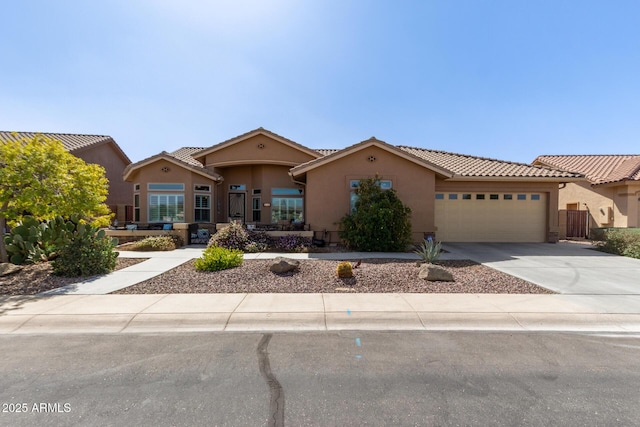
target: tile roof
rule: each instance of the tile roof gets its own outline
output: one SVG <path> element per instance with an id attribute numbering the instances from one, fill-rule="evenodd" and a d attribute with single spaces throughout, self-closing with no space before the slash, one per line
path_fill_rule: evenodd
<path id="1" fill-rule="evenodd" d="M 203 164 L 198 161 L 194 159 L 193 154 L 206 149 L 203 147 L 183 147 L 167 154 L 181 161 L 189 164 L 196 167 L 204 168 Z"/>
<path id="2" fill-rule="evenodd" d="M 126 159 L 127 163 L 131 163 L 129 158 L 115 142 L 112 137 L 105 135 L 68 134 L 58 133 L 30 132 L 18 132 L 0 131 L 0 140 L 11 141 L 16 141 L 25 138 L 32 138 L 36 135 L 39 134 L 61 142 L 66 150 L 72 152 L 88 148 L 92 146 L 111 142 L 122 155 Z"/>
<path id="3" fill-rule="evenodd" d="M 534 166 L 526 164 L 481 157 L 460 154 L 434 150 L 404 146 L 399 146 L 398 148 L 413 155 L 423 159 L 440 167 L 451 171 L 455 177 L 475 177 L 536 178 L 580 178 L 579 174 L 541 166 Z"/>
<path id="4" fill-rule="evenodd" d="M 319 153 L 323 156 L 329 155 L 336 152 L 341 151 L 338 149 L 315 149 L 313 150 Z"/>
<path id="5" fill-rule="evenodd" d="M 584 174 L 592 184 L 603 184 L 630 180 L 635 181 L 640 181 L 640 155 L 541 155 L 534 160 L 534 164 L 541 164 L 560 169 Z"/>

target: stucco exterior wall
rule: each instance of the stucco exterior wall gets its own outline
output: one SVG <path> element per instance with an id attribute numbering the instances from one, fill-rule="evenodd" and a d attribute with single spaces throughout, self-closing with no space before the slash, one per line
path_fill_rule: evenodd
<path id="1" fill-rule="evenodd" d="M 145 223 L 149 222 L 148 209 L 149 198 L 148 183 L 182 183 L 185 185 L 184 198 L 185 217 L 183 222 L 189 223 L 194 221 L 194 214 L 195 196 L 194 185 L 209 185 L 211 189 L 211 193 L 201 192 L 197 194 L 209 194 L 211 197 L 212 207 L 211 218 L 214 219 L 214 204 L 216 188 L 216 182 L 206 177 L 176 165 L 163 159 L 157 161 L 139 169 L 131 174 L 130 179 L 131 185 L 140 184 L 140 192 L 132 191 L 140 195 L 140 223 Z M 181 193 L 178 191 L 150 191 L 153 193 Z M 135 203 L 132 195 L 128 203 L 132 205 Z M 168 172 L 163 171 L 163 168 L 168 168 Z"/>
<path id="2" fill-rule="evenodd" d="M 316 233 L 316 237 L 332 242 L 339 242 L 337 222 L 350 211 L 350 181 L 373 177 L 377 174 L 383 179 L 392 181 L 392 187 L 397 193 L 401 201 L 412 209 L 412 238 L 415 242 L 422 241 L 425 233 L 434 232 L 434 190 L 435 176 L 434 172 L 380 148 L 373 146 L 365 148 L 312 170 L 307 173 L 306 197 L 306 221 Z M 371 156 L 376 158 L 373 162 L 368 161 Z"/>
<path id="3" fill-rule="evenodd" d="M 630 183 L 625 185 L 593 186 L 586 182 L 568 183 L 566 187 L 560 190 L 559 199 L 560 216 L 564 215 L 567 205 L 578 204 L 580 210 L 589 210 L 590 227 L 640 227 L 639 209 L 640 184 Z"/>
<path id="4" fill-rule="evenodd" d="M 132 184 L 128 182 L 123 181 L 122 175 L 124 170 L 128 164 L 119 154 L 110 143 L 105 143 L 100 145 L 88 147 L 87 149 L 74 151 L 72 154 L 82 159 L 87 163 L 94 164 L 99 164 L 105 168 L 106 176 L 109 181 L 109 191 L 106 202 L 107 205 L 131 204 L 132 196 Z"/>
<path id="5" fill-rule="evenodd" d="M 273 139 L 265 135 L 260 134 L 235 143 L 205 156 L 204 162 L 205 166 L 210 167 L 239 164 L 276 164 L 294 166 L 314 159 L 315 157 L 300 150 Z"/>
<path id="6" fill-rule="evenodd" d="M 589 210 L 589 227 L 600 227 L 615 226 L 616 214 L 610 215 L 609 210 L 612 214 L 614 210 L 613 196 L 614 198 L 614 189 L 610 187 L 592 187 L 590 183 L 586 182 L 578 182 L 574 183 L 567 183 L 566 186 L 559 191 L 559 202 L 560 216 L 564 216 L 568 206 L 577 205 L 580 210 Z"/>
<path id="7" fill-rule="evenodd" d="M 622 186 L 617 186 L 613 188 L 614 194 L 613 200 L 614 206 L 614 227 L 640 227 L 640 183 L 634 183 L 632 182 Z"/>

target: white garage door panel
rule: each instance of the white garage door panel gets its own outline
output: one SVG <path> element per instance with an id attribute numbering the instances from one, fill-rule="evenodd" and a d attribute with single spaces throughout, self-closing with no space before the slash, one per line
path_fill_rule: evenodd
<path id="1" fill-rule="evenodd" d="M 435 204 L 435 221 L 437 228 L 437 239 L 446 242 L 542 242 L 546 241 L 546 218 L 547 206 L 546 195 L 542 193 L 498 193 L 498 200 L 490 199 L 490 193 L 437 193 Z M 485 194 L 485 200 L 478 199 L 476 194 Z M 472 199 L 464 199 L 462 194 L 470 194 Z M 510 200 L 505 198 L 505 194 L 512 196 Z"/>

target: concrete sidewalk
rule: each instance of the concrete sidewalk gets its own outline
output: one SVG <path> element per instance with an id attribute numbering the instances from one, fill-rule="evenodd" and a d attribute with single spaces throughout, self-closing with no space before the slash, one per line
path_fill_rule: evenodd
<path id="1" fill-rule="evenodd" d="M 145 280 L 201 255 L 203 248 L 185 248 L 170 252 L 121 252 L 120 257 L 150 258 L 140 264 L 94 279 L 81 282 L 36 296 L 0 297 L 0 334 L 80 333 L 102 333 L 255 331 L 406 330 L 462 330 L 565 331 L 627 333 L 640 333 L 640 293 L 636 291 L 637 281 L 626 282 L 623 265 L 635 271 L 637 260 L 598 255 L 580 248 L 543 244 L 486 247 L 480 244 L 449 245 L 442 259 L 474 259 L 546 287 L 555 288 L 560 294 L 553 295 L 465 294 L 421 294 L 417 293 L 375 294 L 212 294 L 104 295 Z M 263 259 L 283 255 L 292 258 L 346 260 L 370 258 L 394 258 L 417 259 L 415 254 L 332 253 L 324 254 L 263 254 L 245 254 L 245 259 Z M 616 269 L 620 270 L 625 292 L 620 293 L 620 287 L 599 283 L 588 274 L 574 276 L 570 282 L 554 279 L 564 267 L 573 273 L 595 265 L 601 270 L 610 264 L 609 281 L 615 281 Z M 578 288 L 586 292 L 571 292 Z"/>
<path id="2" fill-rule="evenodd" d="M 588 296 L 548 295 L 464 294 L 172 294 L 168 295 L 61 295 L 45 297 L 8 297 L 0 302 L 0 334 L 84 333 L 132 333 L 246 331 L 323 331 L 346 330 L 458 330 L 567 331 L 630 333 L 640 333 L 640 314 L 618 305 L 603 295 L 595 299 Z M 633 297 L 636 304 L 640 304 L 640 297 Z"/>

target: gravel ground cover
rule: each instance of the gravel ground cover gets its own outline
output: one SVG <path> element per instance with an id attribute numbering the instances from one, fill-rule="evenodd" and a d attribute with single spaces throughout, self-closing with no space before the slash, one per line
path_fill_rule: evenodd
<path id="1" fill-rule="evenodd" d="M 49 262 L 44 262 L 25 266 L 21 271 L 11 275 L 0 277 L 0 295 L 34 295 L 46 291 L 87 279 L 75 277 L 73 278 L 56 276 L 52 274 L 53 269 Z M 122 269 L 139 263 L 147 259 L 144 258 L 117 258 L 115 270 Z"/>
<path id="2" fill-rule="evenodd" d="M 354 277 L 349 279 L 340 279 L 336 277 L 336 267 L 339 261 L 311 260 L 302 260 L 298 272 L 282 274 L 275 274 L 269 271 L 271 260 L 245 260 L 241 267 L 215 272 L 202 272 L 195 270 L 194 261 L 187 262 L 167 272 L 138 284 L 113 293 L 122 294 L 216 293 L 333 293 L 337 292 L 378 293 L 402 292 L 407 293 L 505 293 L 528 294 L 553 294 L 551 291 L 469 260 L 441 261 L 437 263 L 452 272 L 455 282 L 429 282 L 418 278 L 418 268 L 415 261 L 392 259 L 364 259 L 358 268 L 354 270 Z"/>

